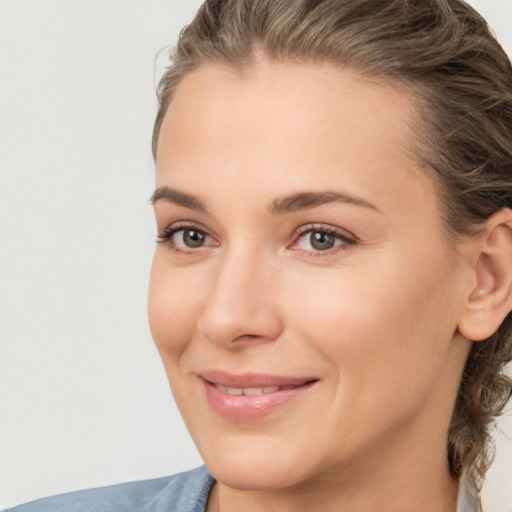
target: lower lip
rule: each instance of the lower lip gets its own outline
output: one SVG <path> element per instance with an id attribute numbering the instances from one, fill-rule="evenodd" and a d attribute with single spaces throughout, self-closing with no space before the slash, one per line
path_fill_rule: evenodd
<path id="1" fill-rule="evenodd" d="M 313 387 L 316 381 L 310 382 L 294 388 L 281 390 L 276 392 L 258 395 L 231 395 L 222 391 L 210 382 L 203 380 L 207 400 L 209 405 L 213 411 L 225 419 L 232 421 L 246 422 L 255 421 L 268 415 L 290 402 L 296 399 Z"/>

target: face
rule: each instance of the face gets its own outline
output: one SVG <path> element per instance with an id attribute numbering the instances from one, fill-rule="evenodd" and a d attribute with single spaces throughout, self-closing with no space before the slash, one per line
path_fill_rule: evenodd
<path id="1" fill-rule="evenodd" d="M 241 489 L 283 489 L 342 473 L 353 479 L 354 468 L 390 466 L 420 457 L 446 457 L 446 432 L 467 348 L 456 331 L 467 274 L 463 263 L 457 262 L 443 232 L 434 185 L 409 156 L 415 112 L 407 95 L 394 87 L 368 83 L 349 71 L 323 66 L 259 63 L 245 74 L 219 65 L 205 65 L 182 79 L 165 117 L 158 144 L 156 192 L 153 199 L 159 237 L 153 262 L 149 296 L 149 323 L 174 395 L 189 430 L 210 471 L 221 483 Z"/>

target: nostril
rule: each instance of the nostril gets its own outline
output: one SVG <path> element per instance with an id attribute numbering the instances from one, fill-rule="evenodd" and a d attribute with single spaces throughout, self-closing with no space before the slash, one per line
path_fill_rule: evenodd
<path id="1" fill-rule="evenodd" d="M 283 329 L 282 317 L 276 307 L 260 304 L 254 300 L 245 302 L 238 307 L 220 300 L 212 300 L 207 305 L 200 318 L 197 327 L 199 332 L 208 340 L 216 345 L 232 349 L 252 344 L 273 341 L 279 337 Z"/>
<path id="2" fill-rule="evenodd" d="M 235 339 L 242 339 L 244 338 L 251 339 L 256 339 L 260 337 L 259 335 L 255 334 L 244 334 L 239 336 Z M 233 340 L 235 341 L 237 340 Z"/>

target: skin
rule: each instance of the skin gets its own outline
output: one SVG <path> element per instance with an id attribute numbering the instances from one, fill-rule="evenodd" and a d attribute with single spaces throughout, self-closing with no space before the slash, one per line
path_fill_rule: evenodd
<path id="1" fill-rule="evenodd" d="M 306 511 L 320 508 L 324 511 L 456 511 L 457 482 L 449 477 L 446 449 L 447 429 L 470 342 L 459 333 L 458 325 L 465 318 L 468 296 L 478 285 L 474 270 L 481 246 L 479 239 L 459 246 L 457 255 L 448 241 L 440 218 L 439 200 L 431 180 L 409 155 L 414 141 L 411 128 L 416 116 L 411 98 L 396 86 L 371 84 L 350 71 L 324 66 L 267 63 L 263 60 L 244 73 L 219 65 L 205 65 L 186 76 L 178 86 L 162 126 L 157 153 L 157 190 L 168 187 L 193 196 L 204 205 L 206 211 L 157 196 L 154 204 L 158 233 L 190 226 L 206 234 L 202 247 L 188 248 L 180 231 L 156 247 L 148 295 L 150 326 L 178 406 L 207 467 L 217 480 L 209 504 L 209 511 Z M 198 373 L 213 368 L 237 374 L 248 372 L 293 376 L 314 376 L 319 380 L 311 390 L 269 415 L 252 422 L 227 421 L 207 405 Z M 336 201 L 279 213 L 268 208 L 277 198 L 310 191 L 331 191 L 364 201 L 366 205 Z M 316 230 L 333 229 L 339 234 L 334 249 L 316 250 L 301 229 L 313 223 Z"/>

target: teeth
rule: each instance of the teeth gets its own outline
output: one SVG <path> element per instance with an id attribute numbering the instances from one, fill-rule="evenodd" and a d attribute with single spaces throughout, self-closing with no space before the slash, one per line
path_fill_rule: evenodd
<path id="1" fill-rule="evenodd" d="M 290 389 L 296 386 L 283 386 L 281 387 L 277 386 L 273 386 L 254 388 L 230 388 L 216 383 L 216 387 L 221 391 L 228 394 L 233 395 L 259 395 L 263 394 L 274 393 L 282 389 Z"/>
<path id="2" fill-rule="evenodd" d="M 263 394 L 263 388 L 244 388 L 243 390 L 243 394 L 246 395 L 259 395 Z"/>

